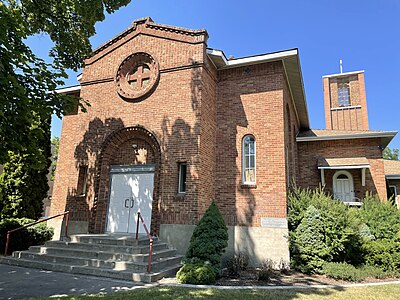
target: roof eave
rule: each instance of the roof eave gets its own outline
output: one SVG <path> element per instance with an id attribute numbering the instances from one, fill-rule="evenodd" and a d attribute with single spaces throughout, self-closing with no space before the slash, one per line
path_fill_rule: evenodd
<path id="1" fill-rule="evenodd" d="M 210 59 L 218 70 L 222 70 L 258 64 L 275 61 L 282 61 L 289 86 L 294 102 L 297 116 L 302 130 L 306 130 L 310 128 L 308 112 L 304 90 L 304 86 L 298 53 L 298 49 L 293 49 L 277 52 L 254 56 L 228 60 L 222 50 L 207 48 L 207 54 Z"/>
<path id="2" fill-rule="evenodd" d="M 76 86 L 71 86 L 62 88 L 54 89 L 55 93 L 64 94 L 69 94 L 77 92 L 81 90 L 81 85 L 74 85 Z"/>
<path id="3" fill-rule="evenodd" d="M 378 133 L 376 132 L 372 133 L 354 134 L 346 134 L 338 135 L 324 136 L 302 137 L 296 137 L 296 141 L 299 142 L 306 142 L 321 141 L 334 140 L 353 139 L 374 138 L 381 138 L 381 145 L 384 149 L 387 146 L 397 133 L 397 131 L 387 131 L 385 132 Z"/>

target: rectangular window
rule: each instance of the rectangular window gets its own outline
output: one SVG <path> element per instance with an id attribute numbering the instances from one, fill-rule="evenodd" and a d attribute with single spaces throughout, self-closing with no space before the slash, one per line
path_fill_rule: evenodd
<path id="1" fill-rule="evenodd" d="M 78 178 L 77 191 L 77 195 L 80 196 L 84 196 L 86 195 L 87 181 L 87 177 L 88 167 L 86 166 L 80 166 L 79 169 Z"/>
<path id="2" fill-rule="evenodd" d="M 178 193 L 185 193 L 186 191 L 186 186 L 187 168 L 187 164 L 185 163 L 181 163 L 178 165 L 179 171 L 179 176 L 178 189 Z"/>
<path id="3" fill-rule="evenodd" d="M 397 204 L 396 201 L 397 193 L 396 186 L 394 185 L 389 185 L 389 194 L 388 196 L 393 198 L 391 199 L 393 202 L 393 203 Z"/>
<path id="4" fill-rule="evenodd" d="M 346 107 L 351 105 L 350 100 L 350 94 L 349 81 L 345 79 L 341 79 L 343 80 L 338 80 L 338 103 L 339 107 Z"/>

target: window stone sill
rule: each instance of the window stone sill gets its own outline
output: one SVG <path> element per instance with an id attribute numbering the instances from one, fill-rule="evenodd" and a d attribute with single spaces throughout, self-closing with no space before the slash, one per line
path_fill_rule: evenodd
<path id="1" fill-rule="evenodd" d="M 257 185 L 255 184 L 246 184 L 242 183 L 241 185 L 241 189 L 256 189 L 257 187 Z"/>
<path id="2" fill-rule="evenodd" d="M 178 193 L 177 195 L 176 193 L 175 200 L 179 201 L 183 201 L 185 198 L 186 193 Z"/>

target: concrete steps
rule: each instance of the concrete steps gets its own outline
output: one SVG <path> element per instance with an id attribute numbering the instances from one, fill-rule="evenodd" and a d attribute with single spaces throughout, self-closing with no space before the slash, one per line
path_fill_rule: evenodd
<path id="1" fill-rule="evenodd" d="M 160 242 L 157 238 L 153 242 L 152 273 L 147 273 L 148 260 L 149 254 L 149 239 L 144 237 L 137 240 L 134 237 L 125 235 L 79 235 L 71 236 L 71 241 L 50 241 L 42 246 L 32 246 L 26 251 L 15 251 L 11 256 L 0 258 L 0 263 L 48 270 L 107 277 L 128 280 L 148 282 L 152 282 L 168 276 L 174 276 L 181 265 L 182 256 L 177 255 L 175 249 L 169 249 L 167 244 Z"/>

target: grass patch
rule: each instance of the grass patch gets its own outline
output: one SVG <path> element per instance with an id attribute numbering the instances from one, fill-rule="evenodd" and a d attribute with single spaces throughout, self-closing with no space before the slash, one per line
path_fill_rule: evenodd
<path id="1" fill-rule="evenodd" d="M 90 300 L 99 299 L 103 300 L 110 299 L 114 300 L 131 299 L 161 300 L 174 299 L 180 300 L 187 299 L 216 299 L 221 300 L 244 299 L 261 299 L 265 300 L 274 299 L 309 299 L 313 300 L 324 299 L 341 299 L 346 300 L 365 299 L 374 299 L 397 300 L 400 293 L 400 284 L 391 284 L 387 285 L 360 287 L 325 289 L 309 289 L 305 290 L 301 289 L 291 290 L 228 290 L 206 289 L 191 289 L 179 287 L 158 287 L 138 289 L 128 292 L 117 292 L 110 294 L 66 297 L 58 298 L 53 297 L 47 299 L 59 299 L 64 300 L 68 299 L 79 300 Z"/>

